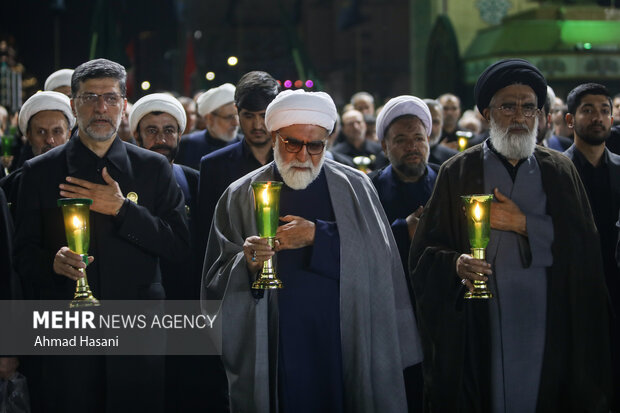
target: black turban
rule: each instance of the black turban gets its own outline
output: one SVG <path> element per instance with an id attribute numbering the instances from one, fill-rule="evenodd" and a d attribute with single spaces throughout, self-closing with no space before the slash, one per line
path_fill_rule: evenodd
<path id="1" fill-rule="evenodd" d="M 520 59 L 504 59 L 489 66 L 479 77 L 475 87 L 474 93 L 476 104 L 480 112 L 488 107 L 492 98 L 497 91 L 505 87 L 515 84 L 523 84 L 531 87 L 536 95 L 538 108 L 542 108 L 545 102 L 547 93 L 547 84 L 545 79 L 540 70 L 526 60 Z"/>

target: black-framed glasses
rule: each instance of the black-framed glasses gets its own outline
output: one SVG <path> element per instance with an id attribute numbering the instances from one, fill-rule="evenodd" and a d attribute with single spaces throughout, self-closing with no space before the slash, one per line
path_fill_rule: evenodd
<path id="1" fill-rule="evenodd" d="M 514 116 L 519 108 L 524 117 L 530 118 L 538 115 L 542 112 L 535 105 L 531 104 L 522 105 L 510 104 L 505 104 L 491 108 L 500 110 L 505 116 Z"/>
<path id="2" fill-rule="evenodd" d="M 98 103 L 100 97 L 103 97 L 104 103 L 108 106 L 117 106 L 125 97 L 116 93 L 106 93 L 102 94 L 90 93 L 85 93 L 76 97 L 85 105 L 93 106 Z"/>
<path id="3" fill-rule="evenodd" d="M 284 137 L 278 132 L 276 132 L 277 136 L 281 139 L 284 144 L 286 151 L 290 153 L 299 153 L 305 145 L 309 155 L 317 155 L 322 153 L 324 149 L 326 144 L 326 140 L 317 140 L 308 142 L 304 142 L 297 139 L 288 137 Z"/>

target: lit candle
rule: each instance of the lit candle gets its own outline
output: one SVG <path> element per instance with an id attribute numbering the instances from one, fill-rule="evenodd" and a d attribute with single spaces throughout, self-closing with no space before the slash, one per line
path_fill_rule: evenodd
<path id="1" fill-rule="evenodd" d="M 267 185 L 264 189 L 262 193 L 262 198 L 263 204 L 262 208 L 263 216 L 263 226 L 264 236 L 269 237 L 267 236 L 272 236 L 271 221 L 270 210 L 271 212 L 269 193 L 269 186 Z"/>
<path id="2" fill-rule="evenodd" d="M 476 242 L 476 243 L 480 244 L 482 240 L 482 208 L 481 210 L 480 205 L 477 201 L 473 210 L 474 226 L 474 235 Z"/>
<path id="3" fill-rule="evenodd" d="M 466 149 L 467 143 L 467 139 L 463 137 L 460 137 L 458 141 L 459 151 L 463 151 Z"/>
<path id="4" fill-rule="evenodd" d="M 72 223 L 75 229 L 73 231 L 76 253 L 80 254 L 84 253 L 83 248 L 83 232 L 82 223 L 77 215 L 73 217 Z"/>

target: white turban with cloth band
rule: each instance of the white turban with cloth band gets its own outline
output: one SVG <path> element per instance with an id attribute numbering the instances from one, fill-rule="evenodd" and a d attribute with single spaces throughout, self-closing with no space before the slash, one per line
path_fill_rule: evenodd
<path id="1" fill-rule="evenodd" d="M 72 129 L 75 124 L 75 118 L 71 108 L 70 99 L 65 95 L 61 93 L 52 91 L 41 91 L 32 96 L 25 102 L 20 110 L 18 120 L 20 130 L 24 136 L 25 135 L 28 127 L 29 120 L 40 111 L 53 110 L 62 112 L 68 120 L 69 129 Z"/>
<path id="2" fill-rule="evenodd" d="M 44 86 L 44 91 L 52 91 L 59 87 L 66 86 L 71 86 L 71 80 L 74 70 L 70 69 L 61 69 L 51 74 L 46 80 Z"/>
<path id="3" fill-rule="evenodd" d="M 235 86 L 229 83 L 226 83 L 218 87 L 214 88 L 208 90 L 199 97 L 197 101 L 197 106 L 198 114 L 202 117 L 209 113 L 226 104 L 232 103 L 234 102 Z"/>
<path id="4" fill-rule="evenodd" d="M 297 90 L 287 90 L 278 94 L 272 102 L 267 106 L 265 117 L 265 124 L 268 131 L 275 131 L 285 127 L 298 124 L 301 125 L 316 125 L 324 128 L 331 134 L 338 116 L 335 105 L 331 97 L 327 93 L 321 92 L 306 92 L 301 89 Z"/>
<path id="5" fill-rule="evenodd" d="M 174 117 L 178 123 L 180 135 L 184 132 L 187 122 L 186 112 L 179 100 L 169 94 L 161 93 L 154 93 L 145 96 L 136 101 L 129 116 L 129 122 L 130 130 L 133 134 L 137 130 L 140 120 L 146 115 L 152 112 L 164 112 Z"/>
<path id="6" fill-rule="evenodd" d="M 386 103 L 376 119 L 376 132 L 379 140 L 383 140 L 387 128 L 393 120 L 401 116 L 408 115 L 413 115 L 419 118 L 422 122 L 425 128 L 427 136 L 430 136 L 432 129 L 432 118 L 427 105 L 420 98 L 409 95 L 402 95 L 391 99 Z"/>

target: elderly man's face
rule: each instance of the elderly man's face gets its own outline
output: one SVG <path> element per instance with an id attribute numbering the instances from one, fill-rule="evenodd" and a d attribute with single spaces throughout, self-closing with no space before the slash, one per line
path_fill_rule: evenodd
<path id="1" fill-rule="evenodd" d="M 297 190 L 306 188 L 319 174 L 324 161 L 325 152 L 324 147 L 316 154 L 309 154 L 308 144 L 312 143 L 310 151 L 313 152 L 314 147 L 320 147 L 320 143 L 325 143 L 328 137 L 328 132 L 322 127 L 314 125 L 292 125 L 273 132 L 272 133 L 272 140 L 274 148 L 274 159 L 286 185 Z M 298 148 L 300 143 L 305 145 Z"/>
<path id="2" fill-rule="evenodd" d="M 490 134 L 491 142 L 498 151 L 510 160 L 517 160 L 525 158 L 531 155 L 535 147 L 538 122 L 537 98 L 532 88 L 526 85 L 514 84 L 503 88 L 496 92 L 492 99 L 488 108 L 484 109 L 483 113 L 490 121 Z"/>
<path id="3" fill-rule="evenodd" d="M 382 143 L 383 148 L 394 169 L 406 178 L 415 180 L 424 174 L 428 160 L 430 150 L 425 128 L 423 123 L 418 117 L 410 116 L 405 116 L 395 120 L 390 126 Z"/>
<path id="4" fill-rule="evenodd" d="M 434 106 L 428 106 L 431 115 L 432 121 L 432 127 L 431 134 L 429 138 L 429 144 L 433 145 L 438 142 L 441 136 L 441 132 L 443 127 L 443 114 L 441 110 L 439 110 Z"/>
<path id="5" fill-rule="evenodd" d="M 364 115 L 374 115 L 374 105 L 370 98 L 362 96 L 362 97 L 357 98 L 353 103 L 354 109 L 360 112 Z"/>
<path id="6" fill-rule="evenodd" d="M 28 129 L 26 133 L 26 137 L 32 148 L 33 154 L 37 156 L 50 150 L 55 147 L 66 143 L 70 136 L 71 131 L 69 128 L 67 119 L 61 111 L 53 110 L 45 110 L 37 113 L 30 118 Z"/>
<path id="7" fill-rule="evenodd" d="M 212 136 L 214 137 L 228 142 L 232 140 L 236 137 L 239 125 L 239 120 L 236 106 L 232 103 L 229 103 L 218 108 L 212 112 L 206 115 L 206 121 L 207 129 Z"/>
<path id="8" fill-rule="evenodd" d="M 268 133 L 265 123 L 265 110 L 259 111 L 250 111 L 246 109 L 241 109 L 239 112 L 239 118 L 241 129 L 249 145 L 254 146 L 263 147 L 270 143 L 271 137 Z"/>
<path id="9" fill-rule="evenodd" d="M 176 118 L 167 113 L 161 113 L 157 115 L 153 113 L 149 113 L 140 120 L 137 130 L 134 132 L 134 136 L 139 145 L 146 149 L 157 152 L 165 156 L 172 163 L 178 151 L 178 144 L 180 137 L 178 124 Z"/>
<path id="10" fill-rule="evenodd" d="M 581 99 L 581 101 L 574 114 L 567 114 L 566 118 L 568 125 L 574 129 L 575 135 L 587 144 L 595 146 L 603 144 L 609 136 L 613 120 L 612 115 L 612 109 L 608 97 L 603 95 L 584 95 Z"/>
<path id="11" fill-rule="evenodd" d="M 345 136 L 349 142 L 354 145 L 358 144 L 365 140 L 366 130 L 366 124 L 364 121 L 362 113 L 356 110 L 352 110 L 343 114 L 342 119 L 342 131 Z"/>
<path id="12" fill-rule="evenodd" d="M 459 119 L 461 115 L 460 101 L 456 98 L 452 96 L 448 96 L 441 99 L 440 102 L 443 108 L 443 115 L 444 127 L 452 129 L 456 128 Z"/>
<path id="13" fill-rule="evenodd" d="M 112 138 L 116 135 L 124 112 L 126 107 L 126 99 L 121 94 L 119 81 L 112 78 L 95 78 L 81 82 L 75 98 L 70 101 L 76 115 L 78 125 L 81 137 L 88 137 L 96 141 L 106 141 Z"/>

